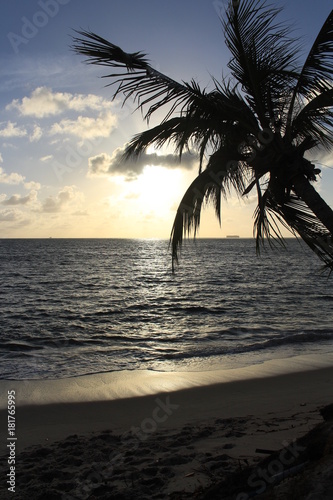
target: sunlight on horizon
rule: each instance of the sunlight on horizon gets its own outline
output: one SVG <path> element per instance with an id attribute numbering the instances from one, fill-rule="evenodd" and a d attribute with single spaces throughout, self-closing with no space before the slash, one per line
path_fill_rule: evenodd
<path id="1" fill-rule="evenodd" d="M 170 212 L 174 205 L 180 202 L 184 189 L 182 182 L 182 175 L 181 171 L 177 169 L 173 170 L 158 166 L 151 166 L 147 165 L 144 169 L 143 173 L 135 180 L 124 197 L 131 199 L 131 197 L 144 213 L 153 213 L 160 216 Z"/>

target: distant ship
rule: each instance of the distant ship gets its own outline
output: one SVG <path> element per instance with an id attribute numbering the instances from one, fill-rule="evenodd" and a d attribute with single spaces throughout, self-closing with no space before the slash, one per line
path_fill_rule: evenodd
<path id="1" fill-rule="evenodd" d="M 235 239 L 239 238 L 239 235 L 227 235 L 226 238 L 233 239 Z"/>

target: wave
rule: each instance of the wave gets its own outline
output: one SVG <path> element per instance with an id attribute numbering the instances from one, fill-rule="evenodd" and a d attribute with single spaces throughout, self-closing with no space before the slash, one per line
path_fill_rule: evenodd
<path id="1" fill-rule="evenodd" d="M 3 373 L 28 374 L 30 369 L 33 376 L 54 377 L 91 371 L 103 371 L 161 366 L 164 362 L 197 359 L 257 352 L 266 355 L 282 349 L 293 351 L 312 350 L 322 343 L 333 341 L 333 281 L 319 275 L 313 263 L 297 245 L 290 251 L 276 255 L 271 262 L 264 254 L 259 260 L 254 254 L 251 240 L 198 240 L 196 245 L 185 244 L 180 268 L 172 275 L 166 241 L 110 240 L 0 240 L 0 269 L 3 285 L 0 291 L 0 356 L 11 361 L 2 365 Z M 35 355 L 36 363 L 30 362 Z"/>
<path id="2" fill-rule="evenodd" d="M 264 340 L 260 342 L 251 343 L 234 346 L 231 344 L 218 347 L 215 345 L 212 347 L 206 346 L 202 349 L 191 349 L 186 352 L 181 352 L 177 351 L 172 353 L 164 353 L 164 358 L 170 360 L 197 358 L 201 358 L 206 359 L 212 356 L 219 356 L 232 355 L 257 352 L 261 351 L 270 350 L 274 348 L 285 347 L 293 345 L 302 345 L 314 343 L 318 344 L 333 340 L 333 332 L 328 330 L 320 331 L 313 331 L 290 334 L 287 333 L 285 336 L 271 339 Z"/>

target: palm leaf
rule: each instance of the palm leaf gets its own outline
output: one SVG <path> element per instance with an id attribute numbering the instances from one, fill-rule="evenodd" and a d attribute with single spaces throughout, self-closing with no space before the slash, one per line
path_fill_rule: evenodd
<path id="1" fill-rule="evenodd" d="M 295 69 L 295 63 L 296 49 L 294 41 L 287 36 L 288 28 L 274 22 L 281 9 L 267 7 L 266 1 L 254 0 L 246 0 L 242 2 L 230 2 L 223 25 L 226 38 L 226 43 L 233 57 L 228 65 L 235 79 L 240 82 L 250 105 L 259 118 L 262 127 L 268 126 L 269 121 L 275 118 L 273 110 L 278 113 L 281 104 L 283 95 L 287 95 L 288 91 L 296 76 Z"/>
<path id="2" fill-rule="evenodd" d="M 116 67 L 122 68 L 126 67 L 128 71 L 143 70 L 149 67 L 148 59 L 146 59 L 146 54 L 140 52 L 128 53 L 124 52 L 121 48 L 111 43 L 105 39 L 92 32 L 86 31 L 80 31 L 74 30 L 77 33 L 87 38 L 84 39 L 73 37 L 74 42 L 73 49 L 76 53 L 79 53 L 88 57 L 88 63 Z"/>
<path id="3" fill-rule="evenodd" d="M 258 196 L 258 206 L 255 212 L 254 230 L 258 251 L 265 240 L 282 242 L 281 224 L 297 234 L 333 269 L 333 247 L 327 227 L 327 213 L 322 223 L 307 205 L 294 194 L 290 193 L 292 185 L 291 179 L 296 167 L 306 151 L 317 145 L 331 146 L 333 142 L 332 81 L 332 12 L 318 36 L 301 71 L 296 66 L 297 45 L 288 34 L 288 28 L 275 20 L 280 10 L 268 5 L 265 0 L 243 0 L 239 2 L 230 1 L 223 24 L 227 43 L 232 55 L 229 65 L 232 75 L 241 86 L 241 93 L 235 85 L 224 81 L 220 84 L 214 79 L 215 88 L 209 92 L 194 81 L 180 83 L 153 69 L 143 52 L 128 53 L 91 32 L 77 32 L 81 37 L 74 38 L 74 51 L 87 56 L 90 63 L 114 68 L 118 71 L 103 76 L 117 85 L 114 97 L 121 92 L 126 100 L 132 97 L 147 119 L 162 106 L 169 106 L 165 118 L 159 125 L 134 137 L 125 150 L 125 158 L 138 156 L 153 144 L 158 147 L 172 142 L 180 157 L 185 149 L 198 151 L 200 161 L 199 174 L 187 190 L 178 208 L 171 235 L 172 261 L 174 268 L 184 236 L 193 231 L 195 236 L 199 226 L 201 211 L 205 203 L 212 202 L 219 221 L 221 216 L 221 195 L 226 196 L 233 187 L 239 195 L 249 193 L 256 185 Z M 270 143 L 260 144 L 265 130 L 269 129 L 272 136 Z M 302 171 L 306 179 L 315 179 L 316 171 L 311 165 L 310 175 Z M 204 170 L 204 158 L 210 157 Z M 178 116 L 172 116 L 175 111 L 179 112 Z"/>
<path id="4" fill-rule="evenodd" d="M 286 136 L 291 137 L 291 132 L 293 116 L 297 115 L 302 105 L 304 98 L 308 100 L 322 93 L 332 89 L 332 78 L 333 64 L 332 60 L 333 46 L 333 10 L 332 10 L 322 27 L 310 51 L 300 72 L 291 96 L 287 122 Z"/>
<path id="5" fill-rule="evenodd" d="M 183 237 L 193 232 L 195 237 L 200 224 L 201 211 L 204 203 L 212 202 L 214 206 L 216 215 L 220 223 L 221 220 L 221 195 L 226 196 L 233 187 L 240 196 L 243 192 L 248 180 L 248 172 L 246 164 L 241 162 L 241 156 L 227 148 L 221 148 L 211 156 L 206 169 L 197 176 L 186 191 L 181 201 L 176 214 L 172 230 L 170 241 L 172 252 L 172 267 L 178 262 L 178 254 L 183 242 Z"/>
<path id="6" fill-rule="evenodd" d="M 189 83 L 184 82 L 180 83 L 159 72 L 150 66 L 145 54 L 139 52 L 127 53 L 115 45 L 91 32 L 83 31 L 77 31 L 85 38 L 73 37 L 74 42 L 73 49 L 76 53 L 86 55 L 88 63 L 123 69 L 127 72 L 113 73 L 102 76 L 113 80 L 109 85 L 118 84 L 114 97 L 121 93 L 125 96 L 124 102 L 130 97 L 137 102 L 140 108 L 149 107 L 144 117 L 148 120 L 155 111 L 165 105 L 171 105 L 164 121 L 168 120 L 176 109 L 179 108 L 187 113 L 191 114 L 191 110 L 208 115 L 218 121 L 226 119 L 242 121 L 244 127 L 253 131 L 257 130 L 256 120 L 241 96 L 237 93 L 236 88 L 231 88 L 227 85 L 217 84 L 214 91 L 208 93 L 200 88 L 198 84 L 193 80 Z"/>
<path id="7" fill-rule="evenodd" d="M 94 33 L 86 31 L 77 31 L 77 33 L 86 38 L 73 37 L 74 43 L 72 48 L 76 53 L 88 56 L 87 63 L 124 69 L 125 72 L 107 74 L 102 77 L 114 80 L 109 85 L 119 84 L 113 96 L 123 93 L 125 97 L 124 103 L 130 97 L 138 103 L 138 107 L 142 109 L 149 106 L 144 118 L 148 120 L 153 112 L 165 105 L 172 104 L 165 118 L 166 121 L 179 106 L 184 108 L 191 102 L 195 101 L 198 107 L 203 99 L 203 104 L 210 105 L 205 98 L 205 94 L 195 81 L 179 83 L 158 71 L 151 66 L 142 52 L 127 53 L 115 45 L 100 37 Z"/>
<path id="8" fill-rule="evenodd" d="M 284 244 L 284 239 L 280 230 L 281 226 L 289 230 L 295 237 L 300 236 L 303 241 L 311 248 L 325 264 L 325 266 L 333 270 L 333 244 L 331 234 L 306 204 L 305 202 L 293 194 L 290 194 L 289 199 L 282 203 L 277 201 L 268 188 L 263 197 L 263 202 L 258 204 L 255 214 L 255 229 L 257 245 L 257 251 L 260 252 L 260 247 L 263 245 L 265 237 L 271 244 L 272 239 L 279 242 L 280 244 Z"/>
<path id="9" fill-rule="evenodd" d="M 218 150 L 222 144 L 236 151 L 245 136 L 256 136 L 260 131 L 256 118 L 241 96 L 237 93 L 236 89 L 216 83 L 216 90 L 205 94 L 206 100 L 205 106 L 197 106 L 197 102 L 191 102 L 181 116 L 171 118 L 152 128 L 134 136 L 128 145 L 125 152 L 125 160 L 132 156 L 137 156 L 146 150 L 148 146 L 154 145 L 159 148 L 168 143 L 173 143 L 181 159 L 184 149 L 198 151 L 200 160 L 198 172 L 202 171 L 204 158 L 208 149 Z"/>
<path id="10" fill-rule="evenodd" d="M 175 150 L 181 158 L 184 149 L 189 150 L 194 149 L 198 151 L 200 160 L 199 168 L 199 172 L 202 172 L 204 158 L 209 147 L 214 150 L 218 149 L 222 144 L 236 151 L 245 134 L 251 135 L 244 128 L 243 121 L 247 119 L 246 128 L 255 130 L 257 124 L 255 119 L 251 113 L 246 113 L 244 108 L 236 110 L 235 107 L 226 101 L 222 105 L 215 98 L 214 115 L 210 111 L 209 105 L 207 110 L 203 110 L 195 106 L 190 106 L 185 115 L 171 118 L 152 128 L 134 136 L 128 145 L 125 151 L 125 160 L 132 156 L 137 156 L 144 152 L 148 146 L 154 145 L 159 148 L 166 144 L 171 143 L 175 144 Z M 238 117 L 241 124 L 235 122 Z"/>
<path id="11" fill-rule="evenodd" d="M 310 51 L 301 71 L 296 85 L 294 91 L 294 96 L 300 94 L 307 98 L 327 90 L 332 89 L 332 80 L 333 64 L 332 60 L 333 48 L 333 10 L 332 10 L 322 27 Z"/>
<path id="12" fill-rule="evenodd" d="M 333 270 L 333 246 L 331 234 L 304 202 L 296 196 L 291 196 L 290 200 L 287 203 L 280 207 L 274 207 L 279 212 L 280 212 L 285 222 L 287 222 L 288 226 L 298 233 L 306 244 L 317 254 L 320 259 L 324 261 L 325 265 Z"/>
<path id="13" fill-rule="evenodd" d="M 333 108 L 333 88 L 332 88 L 317 95 L 309 101 L 297 115 L 292 122 L 292 131 L 291 138 L 299 140 L 310 136 L 314 141 L 313 146 L 316 143 L 328 147 L 333 146 L 333 114 L 330 108 Z"/>
<path id="14" fill-rule="evenodd" d="M 261 187 L 258 179 L 256 179 L 255 184 L 257 189 L 258 199 L 258 204 L 254 213 L 254 220 L 253 233 L 256 240 L 256 248 L 258 255 L 266 239 L 271 246 L 274 246 L 274 241 L 283 242 L 282 235 L 279 226 L 276 221 L 278 217 L 271 216 L 268 203 L 270 192 L 267 188 L 263 194 L 262 193 Z"/>

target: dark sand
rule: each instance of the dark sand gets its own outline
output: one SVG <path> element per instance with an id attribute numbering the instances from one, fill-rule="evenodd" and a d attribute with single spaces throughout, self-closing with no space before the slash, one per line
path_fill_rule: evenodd
<path id="1" fill-rule="evenodd" d="M 0 470 L 2 480 L 0 498 L 31 499 L 180 499 L 184 498 L 245 500 L 257 490 L 262 494 L 255 498 L 304 499 L 333 499 L 332 411 L 321 411 L 333 401 L 333 368 L 325 368 L 270 377 L 249 379 L 145 396 L 94 402 L 18 406 L 16 413 L 15 474 L 16 480 L 15 495 L 7 490 L 6 475 L 9 470 L 8 460 L 6 410 L 0 412 L 2 455 Z M 291 477 L 281 479 L 291 468 Z M 295 444 L 302 436 L 305 441 Z M 304 438 L 315 427 L 316 431 Z"/>

